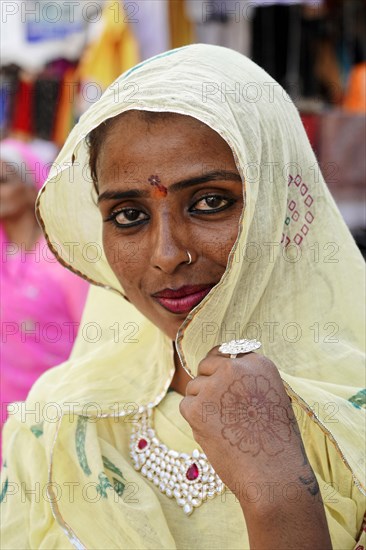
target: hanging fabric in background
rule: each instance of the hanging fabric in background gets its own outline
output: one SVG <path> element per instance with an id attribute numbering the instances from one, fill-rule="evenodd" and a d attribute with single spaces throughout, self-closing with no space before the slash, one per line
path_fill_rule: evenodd
<path id="1" fill-rule="evenodd" d="M 319 162 L 328 185 L 332 190 L 334 196 L 347 195 L 347 198 L 352 198 L 363 203 L 364 199 L 364 183 L 366 171 L 366 159 L 365 155 L 366 145 L 366 122 L 363 114 L 348 113 L 340 109 L 324 112 L 321 116 L 319 143 Z"/>
<path id="2" fill-rule="evenodd" d="M 14 111 L 15 99 L 18 86 L 20 68 L 14 64 L 6 67 L 1 67 L 0 72 L 0 132 L 1 138 L 5 135 Z"/>
<path id="3" fill-rule="evenodd" d="M 125 14 L 126 21 L 129 25 L 138 42 L 141 61 L 158 54 L 164 52 L 170 48 L 170 33 L 168 16 L 170 7 L 166 0 L 156 0 L 148 2 L 145 0 L 135 0 L 131 2 L 128 0 L 124 0 Z"/>
<path id="4" fill-rule="evenodd" d="M 365 114 L 366 110 L 366 61 L 356 64 L 351 70 L 347 87 L 343 102 L 343 109 L 351 113 Z"/>
<path id="5" fill-rule="evenodd" d="M 74 105 L 79 92 L 79 83 L 77 77 L 77 67 L 69 67 L 64 74 L 59 93 L 59 98 L 54 129 L 53 140 L 58 147 L 62 147 L 68 135 L 76 122 L 76 119 L 74 111 Z"/>
<path id="6" fill-rule="evenodd" d="M 75 122 L 74 107 L 78 99 L 79 85 L 76 74 L 76 64 L 64 59 L 57 59 L 49 63 L 41 73 L 36 75 L 22 71 L 16 66 L 3 67 L 1 73 L 4 77 L 0 88 L 1 112 L 0 122 L 3 135 L 16 135 L 23 139 L 29 139 L 34 138 L 49 141 L 54 141 L 58 146 L 62 146 L 66 137 L 71 130 Z"/>
<path id="7" fill-rule="evenodd" d="M 15 100 L 13 115 L 12 119 L 10 123 L 11 129 L 14 133 L 19 134 L 25 137 L 30 137 L 33 133 L 33 122 L 32 111 L 34 88 L 34 82 L 30 79 L 28 75 L 22 75 L 22 76 L 19 82 Z"/>
<path id="8" fill-rule="evenodd" d="M 7 115 L 9 107 L 9 95 L 7 92 L 6 86 L 4 86 L 2 81 L 0 88 L 0 130 L 2 133 L 5 127 L 6 127 Z"/>
<path id="9" fill-rule="evenodd" d="M 80 7 L 79 2 L 66 2 L 58 0 L 54 0 L 50 2 L 47 0 L 27 0 L 26 38 L 28 42 L 40 42 L 52 40 L 62 40 L 72 34 L 82 32 L 83 28 L 83 21 L 80 15 Z"/>
<path id="10" fill-rule="evenodd" d="M 292 22 L 294 18 L 292 12 L 298 12 L 299 7 L 296 5 L 270 5 L 266 2 L 257 2 L 254 15 L 252 33 L 253 31 L 252 54 L 253 60 L 263 68 L 287 90 L 288 89 L 286 80 L 287 60 L 289 54 L 291 21 Z"/>
<path id="11" fill-rule="evenodd" d="M 65 79 L 69 71 L 74 75 L 76 64 L 64 59 L 56 59 L 48 64 L 44 71 L 37 77 L 35 84 L 35 92 L 32 115 L 33 115 L 35 135 L 40 139 L 53 140 L 56 129 L 60 124 L 67 126 L 67 131 L 70 131 L 72 127 L 71 121 L 67 119 L 63 120 L 58 120 L 66 115 L 65 109 L 61 110 L 61 104 L 64 88 Z M 72 113 L 76 95 L 73 98 L 74 87 L 67 82 L 66 87 L 70 86 L 66 99 L 69 103 L 68 113 Z M 62 146 L 63 142 L 56 142 Z"/>
<path id="12" fill-rule="evenodd" d="M 76 0 L 36 0 L 2 0 L 2 12 L 3 18 L 0 36 L 1 60 L 2 65 L 16 64 L 26 71 L 36 73 L 43 70 L 46 64 L 56 59 L 63 58 L 73 61 L 77 61 L 98 24 L 101 18 L 101 7 L 104 3 L 103 0 L 84 1 Z"/>
<path id="13" fill-rule="evenodd" d="M 34 129 L 34 134 L 39 138 L 50 141 L 53 137 L 53 132 L 54 128 L 60 89 L 60 78 L 45 75 L 40 77 L 35 81 L 32 114 Z"/>
<path id="14" fill-rule="evenodd" d="M 201 43 L 215 44 L 233 49 L 250 57 L 251 29 L 251 19 L 253 11 L 253 3 L 246 0 L 227 0 L 227 2 L 195 0 L 186 0 L 186 8 L 187 14 L 194 25 L 194 29 L 196 36 L 196 42 Z"/>
<path id="15" fill-rule="evenodd" d="M 189 17 L 187 10 L 187 0 L 175 0 L 170 2 L 169 3 L 169 26 L 170 32 L 171 48 L 175 48 L 196 42 L 197 42 L 194 32 L 194 27 Z"/>
<path id="16" fill-rule="evenodd" d="M 99 99 L 105 89 L 122 73 L 137 64 L 140 60 L 137 41 L 128 23 L 128 15 L 123 6 L 122 2 L 114 0 L 104 1 L 103 7 L 102 20 L 103 25 L 101 35 L 87 47 L 80 61 L 79 68 L 77 74 L 81 84 L 78 111 L 80 116 L 90 105 Z"/>

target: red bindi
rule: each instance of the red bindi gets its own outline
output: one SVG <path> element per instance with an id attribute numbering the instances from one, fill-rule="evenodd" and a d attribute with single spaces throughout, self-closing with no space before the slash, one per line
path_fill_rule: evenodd
<path id="1" fill-rule="evenodd" d="M 148 178 L 148 181 L 153 188 L 153 194 L 154 198 L 163 198 L 167 196 L 167 192 L 168 192 L 167 188 L 163 185 L 161 183 L 159 176 L 155 175 L 153 175 Z"/>

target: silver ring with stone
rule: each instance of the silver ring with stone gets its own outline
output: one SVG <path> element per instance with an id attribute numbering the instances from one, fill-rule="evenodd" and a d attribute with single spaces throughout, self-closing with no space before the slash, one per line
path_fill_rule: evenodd
<path id="1" fill-rule="evenodd" d="M 260 348 L 262 344 L 257 340 L 240 339 L 238 340 L 232 340 L 226 343 L 222 343 L 219 348 L 218 351 L 223 354 L 230 354 L 230 358 L 236 358 L 239 353 L 243 354 L 252 352 Z"/>

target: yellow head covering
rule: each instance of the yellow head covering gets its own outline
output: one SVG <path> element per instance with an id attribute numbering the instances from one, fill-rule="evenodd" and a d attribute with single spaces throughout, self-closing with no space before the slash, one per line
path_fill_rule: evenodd
<path id="1" fill-rule="evenodd" d="M 296 109 L 282 88 L 264 71 L 239 53 L 220 47 L 196 44 L 159 55 L 124 73 L 82 117 L 70 135 L 37 201 L 38 216 L 51 247 L 62 263 L 88 280 L 118 292 L 92 291 L 83 325 L 93 322 L 100 327 L 96 343 L 85 343 L 85 334 L 81 335 L 69 362 L 46 374 L 30 393 L 28 405 L 37 401 L 56 401 L 66 414 L 74 402 L 73 411 L 79 414 L 127 415 L 126 403 L 134 402 L 141 406 L 160 403 L 165 394 L 174 372 L 172 365 L 173 348 L 171 341 L 121 297 L 123 291 L 105 258 L 102 246 L 102 225 L 89 172 L 86 136 L 103 121 L 131 109 L 173 112 L 193 116 L 218 132 L 231 148 L 243 182 L 244 206 L 237 239 L 231 251 L 225 273 L 206 298 L 187 316 L 176 337 L 178 351 L 185 368 L 195 376 L 198 363 L 213 346 L 233 338 L 256 337 L 262 341 L 261 351 L 276 364 L 295 407 L 304 410 L 334 444 L 343 461 L 351 471 L 358 488 L 364 490 L 364 462 L 365 436 L 361 429 L 364 412 L 362 406 L 364 330 L 363 264 L 361 256 L 325 184 Z M 49 427 L 49 447 L 66 444 L 68 428 L 61 422 L 57 436 L 55 424 Z M 127 322 L 137 329 L 131 338 L 122 338 Z M 119 319 L 119 338 L 111 326 Z M 54 453 L 53 463 L 60 463 L 61 455 Z"/>

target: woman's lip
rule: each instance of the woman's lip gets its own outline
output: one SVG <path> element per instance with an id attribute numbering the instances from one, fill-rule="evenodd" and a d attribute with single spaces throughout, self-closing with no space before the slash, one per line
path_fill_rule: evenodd
<path id="1" fill-rule="evenodd" d="M 200 290 L 201 291 L 191 294 L 178 298 L 170 298 L 154 296 L 154 299 L 163 307 L 169 311 L 173 313 L 187 313 L 197 305 L 208 294 L 211 289 L 213 285 Z"/>
<path id="2" fill-rule="evenodd" d="M 185 297 L 189 295 L 195 294 L 204 290 L 212 288 L 215 284 L 206 284 L 202 285 L 185 285 L 175 290 L 167 288 L 162 291 L 156 293 L 152 295 L 155 298 L 161 298 L 176 299 Z"/>

